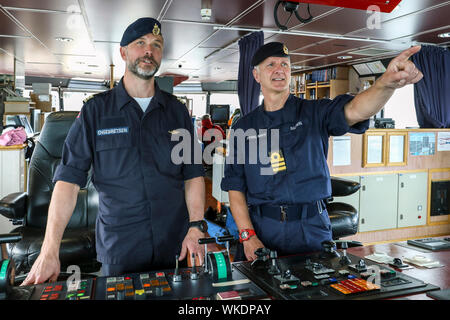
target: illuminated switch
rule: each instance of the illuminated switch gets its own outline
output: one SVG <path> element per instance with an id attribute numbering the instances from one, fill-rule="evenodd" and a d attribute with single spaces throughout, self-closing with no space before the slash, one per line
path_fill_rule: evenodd
<path id="1" fill-rule="evenodd" d="M 125 290 L 125 285 L 122 283 L 120 283 L 116 285 L 116 289 L 119 291 L 121 291 Z"/>

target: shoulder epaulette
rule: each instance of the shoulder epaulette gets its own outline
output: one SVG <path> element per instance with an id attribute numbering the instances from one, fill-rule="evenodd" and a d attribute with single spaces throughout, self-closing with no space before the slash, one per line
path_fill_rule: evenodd
<path id="1" fill-rule="evenodd" d="M 84 104 L 95 96 L 95 94 L 94 94 L 92 95 L 91 95 L 83 100 L 83 104 Z"/>

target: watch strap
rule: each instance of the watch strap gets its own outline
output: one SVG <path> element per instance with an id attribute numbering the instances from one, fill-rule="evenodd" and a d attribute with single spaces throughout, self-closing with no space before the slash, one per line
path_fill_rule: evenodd
<path id="1" fill-rule="evenodd" d="M 189 228 L 194 227 L 198 228 L 201 232 L 206 233 L 208 229 L 208 226 L 205 220 L 199 220 L 197 221 L 190 221 L 189 224 Z"/>

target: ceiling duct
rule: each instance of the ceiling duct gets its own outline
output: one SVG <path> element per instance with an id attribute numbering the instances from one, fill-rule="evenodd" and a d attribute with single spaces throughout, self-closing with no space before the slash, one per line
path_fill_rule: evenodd
<path id="1" fill-rule="evenodd" d="M 397 53 L 397 51 L 388 50 L 384 49 L 374 48 L 367 48 L 363 49 L 354 51 L 348 52 L 348 54 L 359 55 L 367 56 L 371 56 L 388 55 L 393 54 L 393 55 Z"/>

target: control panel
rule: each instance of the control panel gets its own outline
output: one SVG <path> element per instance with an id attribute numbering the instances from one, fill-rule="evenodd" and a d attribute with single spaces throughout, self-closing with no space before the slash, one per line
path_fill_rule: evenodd
<path id="1" fill-rule="evenodd" d="M 262 247 L 256 251 L 257 260 L 231 263 L 228 249 L 216 252 L 206 252 L 203 266 L 193 266 L 189 268 L 179 268 L 177 255 L 175 269 L 128 274 L 112 277 L 101 277 L 36 285 L 23 287 L 11 287 L 4 293 L 10 293 L 6 299 L 39 300 L 199 300 L 266 299 L 301 300 L 317 299 L 330 300 L 357 299 L 382 299 L 436 290 L 440 288 L 401 273 L 405 264 L 400 260 L 389 266 L 375 263 L 346 253 L 347 245 L 344 241 L 341 246 L 341 250 L 337 250 L 335 242 L 327 241 L 322 244 L 323 250 L 314 254 L 278 257 L 277 252 Z M 3 262 L 0 271 L 0 278 L 8 279 L 8 263 Z M 198 241 L 205 246 L 215 238 L 205 238 Z"/>
<path id="2" fill-rule="evenodd" d="M 252 262 L 242 262 L 234 263 L 234 267 L 240 271 L 269 294 L 276 299 L 297 300 L 319 299 L 330 300 L 355 299 L 381 299 L 439 289 L 439 288 L 404 274 L 381 264 L 373 263 L 368 260 L 347 254 L 345 244 L 342 251 L 336 251 L 333 242 L 323 244 L 324 252 L 308 255 L 300 255 L 277 258 L 275 254 L 268 251 L 259 253 L 258 259 Z"/>

